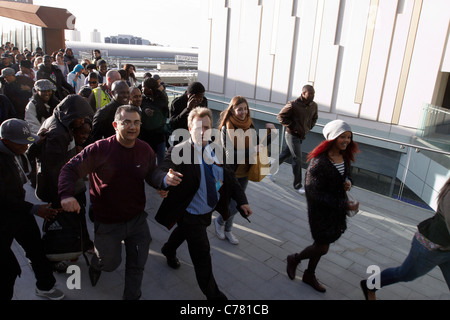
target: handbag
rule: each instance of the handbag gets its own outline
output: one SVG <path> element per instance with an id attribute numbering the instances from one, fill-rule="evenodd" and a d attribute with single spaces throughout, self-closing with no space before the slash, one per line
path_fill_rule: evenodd
<path id="1" fill-rule="evenodd" d="M 56 217 L 50 220 L 45 220 L 42 227 L 43 234 L 42 241 L 45 254 L 50 261 L 60 261 L 77 259 L 84 252 L 83 231 L 81 220 L 82 217 L 79 214 L 62 211 L 56 215 Z"/>
<path id="2" fill-rule="evenodd" d="M 256 154 L 255 152 L 256 161 L 255 163 L 251 165 L 248 174 L 248 179 L 251 181 L 258 182 L 262 180 L 265 176 L 269 174 L 269 163 L 267 146 L 265 146 L 260 148 L 260 149 Z"/>
<path id="3" fill-rule="evenodd" d="M 358 202 L 355 198 L 350 191 L 346 191 L 347 199 L 349 202 L 358 203 Z M 359 209 L 355 210 L 347 210 L 347 215 L 348 217 L 352 217 L 356 215 L 359 211 Z"/>

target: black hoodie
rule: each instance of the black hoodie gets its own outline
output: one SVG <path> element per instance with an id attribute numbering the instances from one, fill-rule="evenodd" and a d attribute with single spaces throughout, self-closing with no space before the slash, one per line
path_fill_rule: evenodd
<path id="1" fill-rule="evenodd" d="M 71 128 L 74 120 L 82 118 L 89 118 L 91 121 L 93 117 L 93 110 L 86 100 L 82 97 L 78 95 L 68 95 L 54 110 L 53 115 L 44 121 L 38 134 L 45 134 L 45 139 L 38 160 L 38 184 L 36 190 L 37 196 L 43 201 L 52 203 L 54 208 L 59 207 L 59 199 L 57 190 L 59 173 L 61 169 L 76 153 L 75 144 Z M 38 185 L 41 181 L 41 186 Z M 84 185 L 79 188 L 84 188 Z"/>

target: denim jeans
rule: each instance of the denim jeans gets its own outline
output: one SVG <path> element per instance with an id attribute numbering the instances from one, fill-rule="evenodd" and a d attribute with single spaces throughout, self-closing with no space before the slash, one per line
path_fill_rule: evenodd
<path id="1" fill-rule="evenodd" d="M 286 145 L 283 149 L 279 157 L 279 166 L 292 155 L 292 169 L 294 177 L 293 187 L 297 190 L 303 186 L 302 181 L 302 153 L 301 148 L 302 140 L 298 137 L 286 132 L 285 137 Z"/>
<path id="2" fill-rule="evenodd" d="M 230 232 L 233 226 L 233 223 L 234 217 L 238 211 L 237 207 L 236 209 L 237 204 L 235 200 L 231 199 L 230 201 L 229 208 L 230 215 L 227 221 L 224 221 L 221 215 L 218 215 L 217 220 L 218 224 L 223 226 L 225 223 L 225 230 L 226 232 Z M 243 190 L 245 192 L 246 189 L 248 184 L 248 177 L 240 177 L 242 178 L 237 178 L 237 179 Z"/>
<path id="3" fill-rule="evenodd" d="M 411 249 L 407 257 L 401 266 L 384 270 L 381 273 L 381 287 L 393 284 L 399 282 L 405 282 L 414 280 L 419 277 L 425 275 L 435 267 L 439 266 L 443 274 L 445 280 L 450 290 L 450 251 L 430 250 L 426 248 L 414 237 L 412 241 Z"/>
<path id="4" fill-rule="evenodd" d="M 161 165 L 165 157 L 166 142 L 164 141 L 160 143 L 159 143 L 154 151 L 156 154 L 157 160 L 157 164 L 160 165 Z"/>

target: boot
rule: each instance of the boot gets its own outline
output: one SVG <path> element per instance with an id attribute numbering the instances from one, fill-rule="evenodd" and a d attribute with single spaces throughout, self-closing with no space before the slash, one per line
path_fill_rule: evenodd
<path id="1" fill-rule="evenodd" d="M 309 285 L 315 289 L 316 290 L 323 293 L 326 292 L 326 288 L 320 284 L 317 280 L 315 276 L 315 273 L 308 270 L 305 270 L 302 280 L 305 283 Z"/>
<path id="2" fill-rule="evenodd" d="M 297 265 L 298 267 L 299 262 L 296 257 L 296 254 L 292 254 L 292 255 L 287 256 L 287 274 L 290 279 L 293 280 L 295 279 L 296 271 Z"/>
<path id="3" fill-rule="evenodd" d="M 360 285 L 364 295 L 366 301 L 367 300 L 376 300 L 376 295 L 375 292 L 377 291 L 372 289 L 372 290 L 367 287 L 367 280 L 361 280 Z"/>

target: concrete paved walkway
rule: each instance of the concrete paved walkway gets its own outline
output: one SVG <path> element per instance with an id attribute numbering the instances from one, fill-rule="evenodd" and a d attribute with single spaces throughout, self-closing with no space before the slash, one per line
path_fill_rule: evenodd
<path id="1" fill-rule="evenodd" d="M 367 267 L 377 264 L 381 269 L 401 265 L 409 251 L 411 240 L 419 222 L 431 216 L 432 212 L 354 187 L 353 191 L 360 203 L 360 212 L 354 217 L 349 219 L 347 231 L 335 244 L 331 245 L 329 253 L 321 259 L 316 272 L 317 278 L 327 289 L 326 293 L 318 293 L 300 280 L 308 261 L 299 264 L 296 280 L 292 281 L 286 275 L 286 258 L 288 254 L 300 251 L 312 242 L 308 226 L 306 199 L 292 189 L 292 177 L 290 165 L 284 163 L 276 176 L 277 182 L 273 182 L 267 177 L 259 183 L 250 182 L 247 191 L 248 198 L 254 214 L 250 217 L 251 223 L 240 217 L 236 217 L 234 232 L 241 242 L 237 246 L 216 237 L 213 224 L 208 228 L 214 272 L 219 288 L 232 300 L 364 300 L 358 282 L 368 276 Z M 161 200 L 153 189 L 147 187 L 147 203 L 148 221 L 153 239 L 151 244 L 142 287 L 142 300 L 205 300 L 196 282 L 194 271 L 185 242 L 177 252 L 182 267 L 176 271 L 168 267 L 160 249 L 171 232 L 155 222 L 154 217 Z M 75 264 L 81 269 L 81 289 L 68 289 L 67 284 L 70 274 L 55 274 L 59 288 L 65 292 L 67 300 L 121 300 L 124 282 L 124 263 L 114 272 L 103 272 L 96 287 L 91 286 L 85 261 L 81 256 Z M 380 300 L 450 300 L 449 290 L 439 269 L 435 268 L 431 273 L 410 283 L 400 283 L 381 289 L 377 295 Z M 34 275 L 20 247 L 14 241 L 13 248 L 21 265 L 23 274 L 16 282 L 14 300 L 42 300 L 34 294 L 35 282 Z M 29 200 L 36 202 L 31 188 L 27 186 Z M 92 239 L 92 223 L 88 222 Z M 42 219 L 37 217 L 38 222 L 42 224 Z"/>

